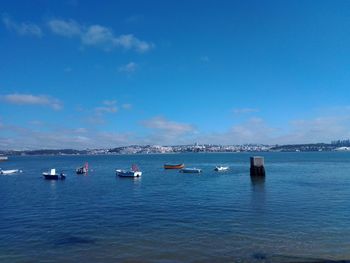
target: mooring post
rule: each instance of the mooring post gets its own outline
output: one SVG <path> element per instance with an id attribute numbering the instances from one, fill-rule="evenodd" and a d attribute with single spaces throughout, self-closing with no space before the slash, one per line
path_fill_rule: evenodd
<path id="1" fill-rule="evenodd" d="M 264 157 L 256 156 L 252 157 L 250 157 L 250 175 L 253 176 L 265 176 L 264 159 Z"/>

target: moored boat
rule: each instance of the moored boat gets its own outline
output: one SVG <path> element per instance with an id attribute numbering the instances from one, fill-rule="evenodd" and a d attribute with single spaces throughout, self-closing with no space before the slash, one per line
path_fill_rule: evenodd
<path id="1" fill-rule="evenodd" d="M 227 166 L 216 166 L 214 170 L 215 171 L 216 171 L 220 172 L 229 170 L 229 167 Z"/>
<path id="2" fill-rule="evenodd" d="M 62 173 L 58 174 L 56 174 L 56 169 L 51 169 L 50 172 L 43 172 L 42 175 L 43 175 L 45 179 L 50 180 L 56 180 L 60 179 L 63 180 L 67 177 Z"/>
<path id="3" fill-rule="evenodd" d="M 131 169 L 130 170 L 126 170 L 118 169 L 116 171 L 116 175 L 120 177 L 139 177 L 143 174 L 142 173 L 137 166 L 138 165 L 133 164 Z"/>
<path id="4" fill-rule="evenodd" d="M 3 161 L 7 161 L 8 159 L 8 157 L 6 156 L 0 155 L 0 162 Z"/>
<path id="5" fill-rule="evenodd" d="M 185 166 L 183 163 L 181 164 L 164 164 L 164 169 L 183 169 Z"/>
<path id="6" fill-rule="evenodd" d="M 80 175 L 82 174 L 86 175 L 88 172 L 88 164 L 86 161 L 85 165 L 76 169 L 76 174 Z"/>
<path id="7" fill-rule="evenodd" d="M 0 167 L 0 174 L 3 175 L 8 175 L 15 174 L 20 172 L 22 171 L 18 169 L 6 170 L 2 170 Z"/>
<path id="8" fill-rule="evenodd" d="M 185 169 L 181 169 L 180 172 L 185 173 L 201 173 L 202 171 L 201 169 L 195 168 L 183 168 Z"/>

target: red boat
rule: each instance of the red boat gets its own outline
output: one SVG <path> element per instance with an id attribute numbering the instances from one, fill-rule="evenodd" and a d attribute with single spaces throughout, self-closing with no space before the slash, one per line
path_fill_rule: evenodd
<path id="1" fill-rule="evenodd" d="M 164 169 L 181 169 L 185 167 L 183 163 L 181 164 L 164 164 Z"/>

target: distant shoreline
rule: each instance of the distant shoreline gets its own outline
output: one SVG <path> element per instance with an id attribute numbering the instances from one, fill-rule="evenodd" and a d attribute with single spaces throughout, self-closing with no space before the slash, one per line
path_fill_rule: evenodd
<path id="1" fill-rule="evenodd" d="M 336 141 L 329 144 L 325 143 L 302 144 L 280 145 L 249 144 L 239 145 L 221 145 L 205 144 L 201 145 L 197 144 L 189 145 L 162 146 L 156 145 L 136 145 L 124 146 L 113 148 L 87 149 L 83 150 L 71 149 L 48 149 L 26 150 L 0 150 L 0 155 L 6 155 L 10 156 L 21 155 L 28 155 L 32 156 L 37 155 L 124 155 L 147 154 L 171 154 L 194 153 L 227 153 L 256 152 L 254 153 L 263 152 L 333 152 L 331 151 L 340 152 L 350 152 L 350 140 L 345 141 Z"/>
<path id="2" fill-rule="evenodd" d="M 20 155 L 16 154 L 12 155 L 8 155 L 6 156 L 13 157 L 39 157 L 62 156 L 62 157 L 69 156 L 69 157 L 76 156 L 90 156 L 131 156 L 162 155 L 176 155 L 197 154 L 231 154 L 235 155 L 240 154 L 253 154 L 257 155 L 267 153 L 287 153 L 285 154 L 292 153 L 321 153 L 319 154 L 326 153 L 349 153 L 350 151 L 295 151 L 265 151 L 253 152 L 255 151 L 250 152 L 246 151 L 247 152 L 188 152 L 166 153 L 139 153 L 117 154 L 103 154 L 105 153 L 99 154 L 45 154 L 32 154 Z"/>

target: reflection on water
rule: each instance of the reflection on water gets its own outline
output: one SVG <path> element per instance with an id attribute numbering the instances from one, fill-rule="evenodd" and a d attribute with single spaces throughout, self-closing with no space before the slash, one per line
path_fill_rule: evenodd
<path id="1" fill-rule="evenodd" d="M 264 209 L 266 200 L 265 187 L 265 176 L 250 176 L 251 180 L 251 187 L 252 191 L 251 200 L 253 208 L 260 213 L 262 209 L 263 210 Z"/>
<path id="2" fill-rule="evenodd" d="M 131 181 L 136 184 L 140 184 L 141 182 L 141 178 L 143 177 L 139 176 L 141 177 L 122 177 L 116 176 L 117 181 L 118 180 L 127 181 Z"/>
<path id="3" fill-rule="evenodd" d="M 264 191 L 265 187 L 265 176 L 251 176 L 251 184 L 254 192 L 255 191 Z"/>

